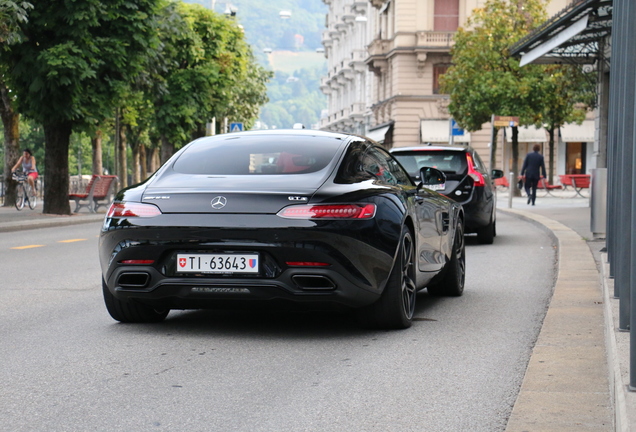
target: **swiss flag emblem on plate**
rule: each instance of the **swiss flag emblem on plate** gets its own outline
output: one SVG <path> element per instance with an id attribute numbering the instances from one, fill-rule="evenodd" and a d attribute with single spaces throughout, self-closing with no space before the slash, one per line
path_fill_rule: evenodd
<path id="1" fill-rule="evenodd" d="M 179 266 L 181 267 L 185 267 L 186 263 L 186 258 L 180 258 L 179 261 Z"/>

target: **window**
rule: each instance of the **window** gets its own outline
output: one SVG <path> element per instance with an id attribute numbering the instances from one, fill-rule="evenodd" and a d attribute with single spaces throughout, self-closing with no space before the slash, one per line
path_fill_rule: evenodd
<path id="1" fill-rule="evenodd" d="M 459 25 L 459 0 L 435 0 L 434 11 L 434 31 L 456 31 Z"/>
<path id="2" fill-rule="evenodd" d="M 212 175 L 269 175 L 274 174 L 281 175 L 310 173 L 319 171 L 325 168 L 334 157 L 341 145 L 341 140 L 331 138 L 298 136 L 293 135 L 283 136 L 254 135 L 231 139 L 215 138 L 207 138 L 199 140 L 188 146 L 175 162 L 173 166 L 175 171 L 187 174 Z"/>
<path id="3" fill-rule="evenodd" d="M 442 63 L 433 65 L 433 94 L 441 94 L 440 87 L 440 77 L 448 70 L 451 65 L 447 63 Z"/>
<path id="4" fill-rule="evenodd" d="M 344 183 L 349 184 L 369 180 L 375 180 L 383 184 L 392 185 L 413 185 L 407 174 L 397 162 L 382 148 L 375 146 L 368 142 L 356 142 L 351 145 L 338 175 L 336 179 L 336 183 Z"/>

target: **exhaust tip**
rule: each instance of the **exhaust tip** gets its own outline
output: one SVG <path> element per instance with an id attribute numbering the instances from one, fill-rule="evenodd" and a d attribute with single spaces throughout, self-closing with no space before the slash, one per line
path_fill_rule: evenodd
<path id="1" fill-rule="evenodd" d="M 124 272 L 119 276 L 117 281 L 117 285 L 123 288 L 146 288 L 150 279 L 150 274 L 143 272 Z"/>
<path id="2" fill-rule="evenodd" d="M 300 288 L 304 290 L 333 290 L 336 288 L 336 284 L 328 278 L 324 276 L 318 275 L 293 275 L 292 278 L 293 282 Z"/>

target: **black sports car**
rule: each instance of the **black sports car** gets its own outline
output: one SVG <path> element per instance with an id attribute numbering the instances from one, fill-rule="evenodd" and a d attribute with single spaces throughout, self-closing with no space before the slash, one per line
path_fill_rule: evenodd
<path id="1" fill-rule="evenodd" d="M 458 296 L 463 293 L 465 273 L 464 217 L 461 205 L 423 186 L 444 183 L 444 174 L 436 169 L 422 168 L 420 182 L 417 186 L 402 167 L 389 153 L 361 136 L 303 130 L 245 132 L 202 138 L 187 144 L 145 182 L 119 191 L 105 218 L 99 243 L 105 305 L 113 319 L 123 322 L 154 322 L 163 320 L 171 309 L 198 309 L 275 300 L 324 305 L 339 305 L 354 309 L 363 324 L 383 328 L 405 328 L 411 326 L 417 291 L 427 286 L 431 294 Z"/>

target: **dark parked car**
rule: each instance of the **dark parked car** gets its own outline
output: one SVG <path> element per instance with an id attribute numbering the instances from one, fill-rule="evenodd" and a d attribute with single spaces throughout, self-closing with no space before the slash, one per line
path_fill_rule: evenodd
<path id="1" fill-rule="evenodd" d="M 433 167 L 442 171 L 446 176 L 447 180 L 444 185 L 432 186 L 433 189 L 463 205 L 466 219 L 465 224 L 467 233 L 477 233 L 478 241 L 483 244 L 492 244 L 496 235 L 496 190 L 492 180 L 503 177 L 503 170 L 493 170 L 490 174 L 476 151 L 469 146 L 448 146 L 425 146 L 393 148 L 391 152 L 409 173 L 412 178 L 418 177 L 421 167 Z"/>
<path id="2" fill-rule="evenodd" d="M 146 181 L 120 191 L 106 215 L 98 244 L 105 304 L 113 319 L 123 322 L 154 322 L 163 320 L 171 309 L 198 309 L 280 301 L 321 305 L 339 305 L 355 310 L 362 323 L 379 328 L 405 328 L 411 325 L 417 291 L 426 287 L 434 295 L 460 296 L 465 286 L 464 210 L 457 203 L 414 182 L 390 154 L 360 136 L 304 130 L 233 133 L 198 139 L 185 146 Z M 445 181 L 443 173 L 434 169 L 422 169 L 421 177 L 431 188 Z"/>

